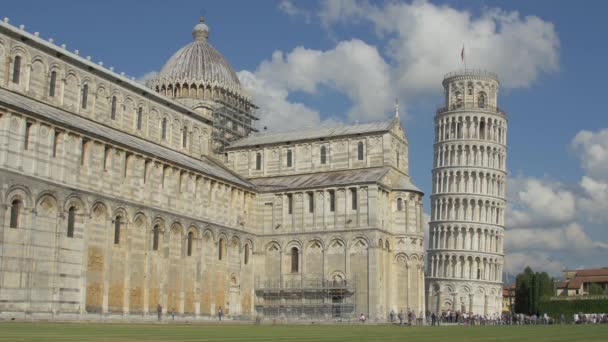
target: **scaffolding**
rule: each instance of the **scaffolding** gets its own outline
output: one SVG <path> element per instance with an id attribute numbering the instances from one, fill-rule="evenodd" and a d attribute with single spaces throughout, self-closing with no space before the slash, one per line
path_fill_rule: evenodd
<path id="1" fill-rule="evenodd" d="M 249 104 L 251 107 L 247 109 L 240 107 L 223 100 L 218 99 L 214 100 L 218 105 L 213 112 L 213 132 L 212 134 L 213 140 L 218 143 L 215 146 L 215 151 L 219 152 L 232 141 L 248 136 L 252 132 L 258 132 L 254 127 L 254 121 L 259 119 L 253 113 L 257 108 L 254 104 Z"/>
<path id="2" fill-rule="evenodd" d="M 255 309 L 258 314 L 266 317 L 290 320 L 306 320 L 317 319 L 343 321 L 356 319 L 356 278 L 352 280 L 337 280 L 307 279 L 287 280 L 279 278 L 262 278 L 258 276 L 255 280 Z"/>

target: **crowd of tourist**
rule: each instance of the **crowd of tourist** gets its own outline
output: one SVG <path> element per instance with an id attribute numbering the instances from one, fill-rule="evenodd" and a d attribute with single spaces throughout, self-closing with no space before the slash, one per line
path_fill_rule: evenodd
<path id="1" fill-rule="evenodd" d="M 475 314 L 457 311 L 445 311 L 438 315 L 433 312 L 427 311 L 425 316 L 427 325 L 457 324 L 462 325 L 529 325 L 552 324 L 564 324 L 568 322 L 563 314 L 558 317 L 551 317 L 546 314 L 538 315 L 513 314 L 508 313 L 498 314 L 497 313 L 485 315 Z M 422 313 L 417 317 L 414 311 L 408 310 L 406 314 L 402 312 L 395 314 L 393 310 L 389 314 L 389 322 L 410 325 L 423 325 Z M 574 314 L 572 322 L 576 324 L 608 324 L 608 314 L 604 313 L 594 314 L 584 314 Z"/>

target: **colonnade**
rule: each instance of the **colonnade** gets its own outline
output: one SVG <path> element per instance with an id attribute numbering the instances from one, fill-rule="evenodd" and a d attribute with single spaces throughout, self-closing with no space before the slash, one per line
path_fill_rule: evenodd
<path id="1" fill-rule="evenodd" d="M 447 221 L 451 220 L 458 221 L 469 221 L 479 223 L 484 223 L 498 225 L 504 225 L 504 215 L 505 207 L 504 200 L 491 201 L 486 199 L 473 197 L 457 196 L 443 197 L 433 196 L 431 202 L 432 212 L 431 219 L 435 221 Z"/>
<path id="2" fill-rule="evenodd" d="M 503 236 L 502 229 L 497 227 L 489 229 L 463 226 L 464 227 L 452 226 L 454 227 L 441 225 L 430 228 L 429 249 L 440 249 L 467 250 L 494 253 L 498 254 L 503 253 Z"/>
<path id="3" fill-rule="evenodd" d="M 436 142 L 457 139 L 487 140 L 502 144 L 506 144 L 506 123 L 505 119 L 494 118 L 493 115 L 480 116 L 460 115 L 446 115 L 436 121 L 435 134 Z"/>
<path id="4" fill-rule="evenodd" d="M 433 177 L 433 193 L 471 193 L 501 197 L 505 195 L 505 174 L 491 171 L 457 171 L 445 170 L 447 171 L 437 170 Z"/>
<path id="5" fill-rule="evenodd" d="M 430 272 L 433 277 L 469 279 L 498 282 L 502 281 L 502 270 L 503 266 L 497 258 L 490 258 L 466 255 L 442 254 L 438 254 L 430 257 Z"/>
<path id="6" fill-rule="evenodd" d="M 463 143 L 459 144 L 451 143 L 435 146 L 434 167 L 469 166 L 491 168 L 506 171 L 505 164 L 506 154 L 505 149 L 499 146 L 470 143 Z"/>

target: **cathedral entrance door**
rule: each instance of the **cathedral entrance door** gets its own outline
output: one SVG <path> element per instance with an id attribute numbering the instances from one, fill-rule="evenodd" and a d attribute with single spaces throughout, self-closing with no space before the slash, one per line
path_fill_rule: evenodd
<path id="1" fill-rule="evenodd" d="M 231 286 L 229 296 L 229 313 L 233 316 L 237 316 L 241 314 L 240 305 L 240 287 L 238 286 Z"/>
<path id="2" fill-rule="evenodd" d="M 342 307 L 343 297 L 341 296 L 333 296 L 332 299 L 332 317 L 336 318 L 337 317 L 341 317 L 342 315 Z"/>

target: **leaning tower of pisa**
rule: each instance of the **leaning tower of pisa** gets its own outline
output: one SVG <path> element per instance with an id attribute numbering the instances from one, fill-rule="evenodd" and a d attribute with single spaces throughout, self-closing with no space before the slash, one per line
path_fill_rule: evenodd
<path id="1" fill-rule="evenodd" d="M 496 74 L 477 70 L 467 70 L 447 74 L 444 78 L 445 106 L 437 110 L 435 120 L 434 166 L 432 171 L 431 220 L 429 226 L 429 235 L 427 278 L 427 308 L 437 313 L 448 310 L 487 315 L 500 314 L 502 306 L 502 285 L 505 197 L 507 116 L 497 105 L 499 82 Z"/>

